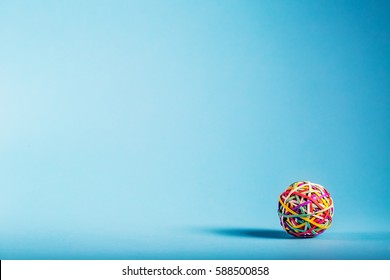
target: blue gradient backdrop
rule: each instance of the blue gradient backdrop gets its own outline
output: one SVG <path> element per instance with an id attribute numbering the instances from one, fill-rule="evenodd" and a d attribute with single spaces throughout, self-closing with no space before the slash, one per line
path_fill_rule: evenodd
<path id="1" fill-rule="evenodd" d="M 390 7 L 388 1 L 72 1 L 0 1 L 0 259 L 390 259 L 390 148 L 390 78 Z M 335 214 L 333 226 L 319 238 L 307 240 L 290 239 L 281 229 L 276 211 L 278 196 L 289 184 L 298 180 L 309 180 L 324 185 L 335 200 Z"/>

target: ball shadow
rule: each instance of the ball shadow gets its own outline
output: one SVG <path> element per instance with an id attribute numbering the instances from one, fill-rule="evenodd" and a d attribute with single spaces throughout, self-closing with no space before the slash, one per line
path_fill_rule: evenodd
<path id="1" fill-rule="evenodd" d="M 293 237 L 288 235 L 288 234 L 280 230 L 267 229 L 255 228 L 215 228 L 217 229 L 212 229 L 211 232 L 215 234 L 233 237 L 248 238 L 252 238 L 273 239 L 293 239 Z"/>

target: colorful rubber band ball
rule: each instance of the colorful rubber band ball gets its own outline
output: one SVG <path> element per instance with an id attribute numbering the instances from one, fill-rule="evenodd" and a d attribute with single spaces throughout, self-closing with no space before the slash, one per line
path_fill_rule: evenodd
<path id="1" fill-rule="evenodd" d="M 328 191 L 321 185 L 307 181 L 299 181 L 290 185 L 279 197 L 278 210 L 278 214 L 280 219 L 280 223 L 284 230 L 289 234 L 299 238 L 307 238 L 314 237 L 322 233 L 331 226 L 334 212 L 334 206 L 333 201 Z"/>

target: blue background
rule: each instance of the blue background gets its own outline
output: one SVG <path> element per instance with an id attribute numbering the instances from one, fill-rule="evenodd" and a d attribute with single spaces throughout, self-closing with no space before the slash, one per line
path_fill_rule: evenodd
<path id="1" fill-rule="evenodd" d="M 390 163 L 389 91 L 390 87 L 390 6 L 388 1 L 72 1 L 0 1 L 0 259 L 390 259 Z M 291 183 L 300 180 L 308 180 L 324 185 L 335 200 L 335 215 L 332 227 L 317 239 L 291 239 L 280 227 L 277 212 L 278 195 Z"/>

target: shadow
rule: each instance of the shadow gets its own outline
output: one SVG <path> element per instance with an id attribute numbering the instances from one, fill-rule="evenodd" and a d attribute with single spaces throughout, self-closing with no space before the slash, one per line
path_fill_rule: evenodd
<path id="1" fill-rule="evenodd" d="M 217 228 L 213 229 L 210 229 L 209 232 L 220 235 L 228 236 L 232 237 L 249 238 L 274 239 L 294 239 L 294 238 L 283 231 L 279 230 L 268 229 L 254 228 Z"/>

